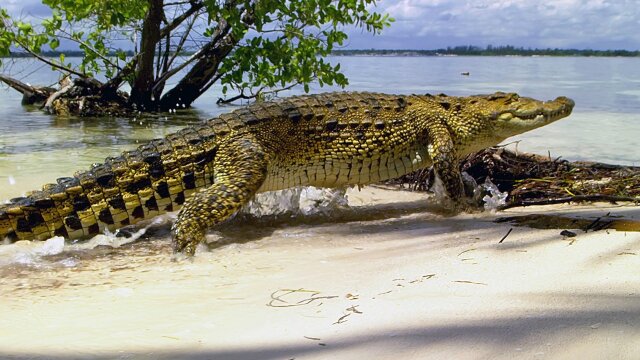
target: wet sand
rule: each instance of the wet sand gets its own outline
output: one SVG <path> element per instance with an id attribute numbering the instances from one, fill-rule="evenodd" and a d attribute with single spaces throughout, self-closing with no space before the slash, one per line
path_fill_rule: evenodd
<path id="1" fill-rule="evenodd" d="M 542 358 L 547 359 L 590 358 L 640 359 L 640 233 L 609 230 L 576 233 L 576 238 L 563 237 L 558 229 L 543 230 L 492 222 L 496 217 L 532 213 L 549 214 L 556 213 L 586 218 L 610 216 L 640 219 L 640 207 L 608 205 L 533 207 L 492 214 L 467 214 L 445 218 L 428 206 L 425 195 L 369 187 L 349 194 L 351 208 L 326 216 L 312 216 L 289 219 L 239 219 L 221 230 L 226 240 L 236 241 L 201 253 L 191 261 L 172 261 L 166 229 L 157 230 L 151 239 L 113 249 L 105 247 L 57 254 L 30 265 L 17 264 L 0 267 L 0 358 L 72 359 L 79 358 L 115 359 L 424 359 L 435 358 L 480 359 Z"/>

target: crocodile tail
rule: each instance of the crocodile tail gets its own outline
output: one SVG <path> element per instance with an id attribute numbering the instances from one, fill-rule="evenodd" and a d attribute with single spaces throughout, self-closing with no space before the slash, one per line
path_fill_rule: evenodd
<path id="1" fill-rule="evenodd" d="M 212 161 L 216 151 L 214 132 L 206 123 L 168 135 L 165 139 L 154 140 L 131 151 L 123 152 L 120 156 L 107 158 L 103 164 L 94 164 L 90 170 L 79 172 L 71 177 L 57 178 L 57 183 L 45 185 L 42 190 L 31 192 L 27 196 L 13 199 L 9 203 L 0 205 L 0 239 L 19 240 L 42 240 L 55 236 L 62 236 L 68 239 L 87 238 L 108 230 L 112 231 L 164 213 L 178 210 L 189 196 L 199 188 L 206 186 L 213 181 Z"/>
<path id="2" fill-rule="evenodd" d="M 11 237 L 14 233 L 13 229 L 11 225 L 9 215 L 7 212 L 7 205 L 0 205 L 0 242 L 7 238 L 11 240 Z"/>
<path id="3" fill-rule="evenodd" d="M 43 240 L 53 236 L 52 233 L 59 234 L 59 230 L 55 228 L 58 223 L 60 223 L 57 209 L 55 207 L 55 201 L 44 190 L 33 192 L 25 197 L 20 197 L 12 199 L 0 209 L 0 234 L 2 238 L 12 240 L 34 239 Z M 55 194 L 54 198 L 60 194 Z"/>
<path id="4" fill-rule="evenodd" d="M 96 223 L 96 218 L 92 211 L 87 195 L 80 185 L 78 177 L 58 178 L 58 183 L 45 185 L 42 190 L 32 192 L 24 197 L 14 198 L 0 210 L 0 235 L 11 240 L 43 240 L 55 236 L 62 236 L 69 239 L 81 238 L 86 235 L 99 232 L 99 228 Z"/>

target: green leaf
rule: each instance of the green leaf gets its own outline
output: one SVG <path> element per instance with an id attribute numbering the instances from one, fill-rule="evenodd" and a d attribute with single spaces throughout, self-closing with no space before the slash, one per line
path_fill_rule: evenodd
<path id="1" fill-rule="evenodd" d="M 17 25 L 19 30 L 26 33 L 30 32 L 32 29 L 32 25 L 29 23 L 19 22 Z"/>

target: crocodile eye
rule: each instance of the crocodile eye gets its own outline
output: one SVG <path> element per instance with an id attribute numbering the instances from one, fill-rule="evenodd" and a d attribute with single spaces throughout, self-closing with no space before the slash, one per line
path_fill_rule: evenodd
<path id="1" fill-rule="evenodd" d="M 516 93 L 511 93 L 507 99 L 505 100 L 505 104 L 510 104 L 519 100 L 519 95 Z"/>

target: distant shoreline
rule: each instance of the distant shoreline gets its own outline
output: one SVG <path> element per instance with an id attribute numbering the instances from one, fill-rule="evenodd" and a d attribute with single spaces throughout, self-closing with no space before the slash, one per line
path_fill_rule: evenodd
<path id="1" fill-rule="evenodd" d="M 428 56 L 438 56 L 442 57 L 455 56 L 500 56 L 547 57 L 551 56 L 556 57 L 640 57 L 640 50 L 621 50 L 563 49 L 555 48 L 537 49 L 509 46 L 500 46 L 496 47 L 490 46 L 483 48 L 475 46 L 457 46 L 438 49 L 427 50 L 423 49 L 341 49 L 332 51 L 330 55 L 339 56 L 405 56 L 409 57 Z M 49 57 L 59 57 L 62 53 L 66 58 L 73 57 L 84 57 L 84 52 L 76 50 L 70 50 L 68 51 L 45 51 L 40 54 Z M 14 52 L 3 58 L 25 58 L 34 57 L 30 54 L 21 52 Z M 124 52 L 127 57 L 134 57 L 134 52 L 130 50 Z M 194 52 L 185 52 L 181 55 L 190 56 Z M 110 56 L 116 56 L 116 52 L 111 52 Z"/>
<path id="2" fill-rule="evenodd" d="M 633 51 L 627 50 L 602 50 L 580 49 L 553 49 L 549 48 L 545 49 L 536 49 L 508 46 L 494 47 L 490 46 L 483 48 L 472 46 L 458 46 L 432 50 L 406 49 L 393 50 L 387 49 L 379 49 L 334 50 L 331 55 L 344 56 L 528 56 L 532 57 L 543 56 L 568 57 L 640 57 L 640 50 Z"/>

